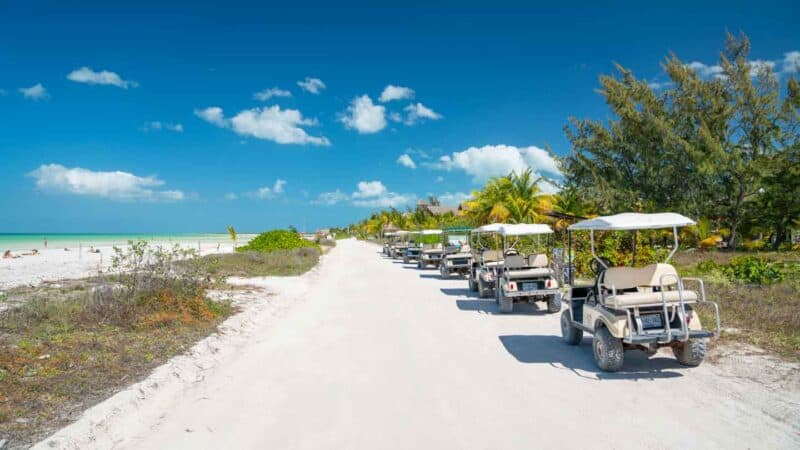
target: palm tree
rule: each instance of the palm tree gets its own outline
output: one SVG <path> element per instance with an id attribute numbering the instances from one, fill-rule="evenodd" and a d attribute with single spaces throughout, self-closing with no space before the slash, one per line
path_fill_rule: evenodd
<path id="1" fill-rule="evenodd" d="M 491 222 L 534 223 L 541 220 L 543 209 L 541 190 L 538 186 L 542 179 L 538 178 L 534 179 L 532 171 L 529 169 L 520 174 L 513 172 L 507 176 L 490 179 L 483 190 L 473 192 L 473 199 L 467 202 L 467 214 L 476 226 Z"/>

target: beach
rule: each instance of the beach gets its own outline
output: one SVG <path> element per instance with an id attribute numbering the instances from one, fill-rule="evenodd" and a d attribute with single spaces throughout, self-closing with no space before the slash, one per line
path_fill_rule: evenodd
<path id="1" fill-rule="evenodd" d="M 37 240 L 40 245 L 32 246 L 31 238 L 12 240 L 6 237 L 14 235 L 1 235 L 7 239 L 0 238 L 0 248 L 4 252 L 10 249 L 17 258 L 0 259 L 0 291 L 22 285 L 35 285 L 45 281 L 80 278 L 94 275 L 110 266 L 114 246 L 125 248 L 129 239 L 134 239 L 129 235 L 70 235 L 69 239 L 50 237 L 47 250 L 43 246 L 43 241 Z M 229 252 L 233 251 L 233 243 L 227 235 L 179 235 L 159 238 L 155 240 L 148 240 L 148 244 L 154 247 L 158 246 L 171 247 L 176 244 L 182 247 L 198 250 L 200 255 Z M 246 244 L 253 235 L 242 235 L 238 241 L 239 246 Z M 92 247 L 100 253 L 92 253 L 88 250 Z M 37 249 L 38 255 L 30 255 L 33 249 Z M 26 245 L 21 249 L 14 249 L 21 245 Z M 59 245 L 65 243 L 69 246 Z"/>

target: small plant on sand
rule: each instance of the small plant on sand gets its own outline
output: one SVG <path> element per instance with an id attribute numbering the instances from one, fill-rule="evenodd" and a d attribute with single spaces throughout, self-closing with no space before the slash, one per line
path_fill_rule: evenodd
<path id="1" fill-rule="evenodd" d="M 235 229 L 232 225 L 227 225 L 227 230 L 231 239 L 233 242 L 233 246 L 234 250 L 236 249 L 237 241 L 237 233 Z"/>
<path id="2" fill-rule="evenodd" d="M 237 248 L 237 251 L 242 252 L 252 251 L 259 252 L 270 252 L 280 250 L 289 250 L 307 247 L 312 247 L 320 250 L 319 245 L 314 242 L 304 239 L 297 233 L 290 230 L 272 230 L 261 234 L 250 241 L 247 245 Z"/>

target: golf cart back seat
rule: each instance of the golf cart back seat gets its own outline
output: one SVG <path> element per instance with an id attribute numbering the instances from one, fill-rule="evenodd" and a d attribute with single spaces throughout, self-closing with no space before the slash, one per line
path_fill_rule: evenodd
<path id="1" fill-rule="evenodd" d="M 601 284 L 608 289 L 616 291 L 616 295 L 610 295 L 605 298 L 605 304 L 614 308 L 623 308 L 646 305 L 657 305 L 663 302 L 670 303 L 679 303 L 681 299 L 681 292 L 671 288 L 677 285 L 678 275 L 674 267 L 669 264 L 652 264 L 641 268 L 625 267 L 612 267 L 605 270 L 602 275 Z M 697 292 L 683 289 L 682 295 L 684 303 L 693 303 L 699 301 Z"/>
<path id="2" fill-rule="evenodd" d="M 503 260 L 503 256 L 502 251 L 498 250 L 486 249 L 482 251 L 481 256 L 483 262 L 498 262 Z"/>
<path id="3" fill-rule="evenodd" d="M 530 255 L 527 259 L 520 255 L 510 255 L 506 256 L 504 266 L 508 269 L 507 273 L 509 278 L 513 279 L 549 276 L 552 272 L 547 263 L 547 259 L 546 255 L 538 254 L 540 255 Z"/>

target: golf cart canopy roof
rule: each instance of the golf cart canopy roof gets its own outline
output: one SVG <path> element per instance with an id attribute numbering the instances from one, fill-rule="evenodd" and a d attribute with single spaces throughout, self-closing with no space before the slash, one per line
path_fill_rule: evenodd
<path id="1" fill-rule="evenodd" d="M 550 234 L 554 232 L 548 225 L 542 224 L 503 224 L 499 230 L 499 234 L 506 236 L 536 235 L 541 234 Z"/>
<path id="2" fill-rule="evenodd" d="M 488 232 L 497 232 L 502 228 L 504 224 L 498 223 L 494 223 L 485 225 L 479 227 L 474 230 L 473 231 L 477 233 Z"/>
<path id="3" fill-rule="evenodd" d="M 694 225 L 695 221 L 677 213 L 622 213 L 617 215 L 599 217 L 582 221 L 569 226 L 569 230 L 625 230 L 652 229 L 673 228 Z"/>
<path id="4" fill-rule="evenodd" d="M 411 233 L 409 231 L 401 230 L 400 230 L 396 232 L 395 231 L 395 235 L 406 235 Z"/>
<path id="5" fill-rule="evenodd" d="M 442 234 L 442 230 L 438 229 L 425 229 L 427 230 L 422 230 L 421 233 L 423 235 L 437 235 Z"/>

